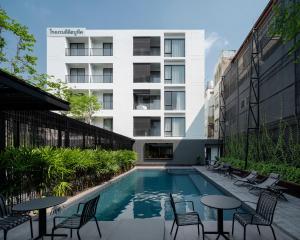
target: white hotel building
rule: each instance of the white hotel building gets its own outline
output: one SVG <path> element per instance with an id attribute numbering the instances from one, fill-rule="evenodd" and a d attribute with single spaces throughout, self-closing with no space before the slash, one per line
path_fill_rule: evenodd
<path id="1" fill-rule="evenodd" d="M 47 73 L 58 79 L 65 80 L 69 87 L 79 92 L 86 92 L 97 96 L 102 107 L 100 111 L 94 113 L 93 124 L 135 139 L 134 149 L 139 153 L 139 162 L 151 164 L 159 163 L 174 164 L 195 164 L 199 155 L 203 159 L 204 147 L 208 140 L 204 140 L 204 30 L 90 30 L 83 28 L 47 28 Z"/>

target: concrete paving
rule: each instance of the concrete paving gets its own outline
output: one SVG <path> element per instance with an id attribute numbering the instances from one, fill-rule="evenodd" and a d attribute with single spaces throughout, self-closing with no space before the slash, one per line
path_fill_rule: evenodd
<path id="1" fill-rule="evenodd" d="M 288 235 L 293 239 L 300 239 L 300 199 L 290 195 L 284 194 L 288 201 L 283 200 L 279 198 L 275 212 L 274 219 L 274 224 L 279 230 L 284 232 Z M 234 180 L 230 177 L 211 171 L 207 170 L 206 167 L 198 167 L 194 167 L 204 175 L 210 179 L 216 184 L 224 191 L 226 191 L 242 201 L 248 201 L 257 203 L 258 199 L 258 195 L 250 193 L 248 188 L 244 186 L 237 186 L 233 184 Z M 256 204 L 246 202 L 245 204 L 252 208 L 254 211 Z"/>

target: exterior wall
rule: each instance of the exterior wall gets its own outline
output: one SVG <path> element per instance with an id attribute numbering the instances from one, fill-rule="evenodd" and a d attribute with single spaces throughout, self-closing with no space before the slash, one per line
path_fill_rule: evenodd
<path id="1" fill-rule="evenodd" d="M 214 138 L 214 92 L 213 81 L 209 82 L 207 88 L 205 92 L 205 112 L 204 116 L 205 128 L 205 137 L 208 138 Z"/>
<path id="2" fill-rule="evenodd" d="M 266 11 L 260 18 L 256 25 L 260 48 L 259 55 L 259 73 L 260 71 L 259 83 L 260 94 L 259 101 L 260 125 L 264 125 L 277 132 L 279 126 L 279 122 L 284 120 L 291 126 L 299 124 L 299 89 L 297 89 L 299 78 L 299 64 L 296 64 L 296 58 L 299 57 L 299 51 L 289 56 L 288 51 L 293 43 L 282 44 L 277 38 L 272 38 L 268 37 L 268 25 L 272 16 L 272 11 Z M 226 136 L 243 133 L 247 132 L 247 118 L 248 114 L 250 73 L 251 63 L 251 45 L 252 33 L 250 33 L 224 73 L 224 89 L 226 112 Z M 250 119 L 250 126 L 253 126 L 253 120 Z"/>
<path id="3" fill-rule="evenodd" d="M 220 56 L 216 65 L 214 73 L 214 97 L 213 95 L 214 101 L 214 134 L 213 138 L 218 139 L 219 139 L 219 129 L 220 105 L 220 82 L 225 71 L 234 56 L 235 52 L 234 50 L 226 50 L 228 51 L 223 51 Z"/>
<path id="4" fill-rule="evenodd" d="M 50 34 L 53 29 L 48 29 L 47 46 L 47 73 L 54 76 L 58 79 L 64 80 L 68 72 L 69 67 L 75 66 L 84 67 L 87 75 L 97 74 L 101 74 L 103 67 L 101 64 L 110 64 L 113 68 L 113 83 L 68 83 L 68 86 L 77 91 L 87 91 L 91 94 L 97 94 L 101 103 L 103 93 L 109 92 L 113 92 L 113 110 L 108 110 L 102 109 L 94 114 L 94 121 L 91 123 L 103 127 L 103 118 L 113 118 L 113 131 L 120 134 L 136 139 L 150 139 L 154 141 L 163 140 L 169 141 L 194 140 L 204 139 L 204 68 L 204 30 L 92 30 L 82 29 L 82 32 L 75 37 L 71 34 Z M 161 96 L 161 110 L 133 110 L 133 89 L 155 89 L 160 90 Z M 161 133 L 159 137 L 133 137 L 133 118 L 138 116 L 145 117 L 160 117 L 161 121 Z M 133 83 L 133 63 L 160 63 L 161 79 L 160 83 Z M 103 47 L 103 42 L 113 42 L 113 56 L 66 56 L 65 52 L 70 41 L 75 42 L 84 42 L 86 48 L 94 48 Z M 160 37 L 160 56 L 133 56 L 133 38 L 138 36 L 143 37 Z M 185 84 L 176 85 L 164 84 L 164 63 L 170 61 L 174 63 L 180 61 L 185 63 Z M 185 57 L 164 57 L 164 40 L 166 36 L 171 36 L 178 34 L 185 37 Z M 169 111 L 164 110 L 164 90 L 185 89 L 185 110 L 181 111 Z M 185 137 L 164 137 L 164 117 L 185 116 Z M 190 160 L 182 159 L 181 161 L 185 162 Z M 99 66 L 95 72 L 95 65 Z"/>
<path id="5" fill-rule="evenodd" d="M 148 140 L 145 139 L 141 140 L 136 140 L 133 147 L 138 154 L 138 164 L 145 165 L 143 164 L 152 165 L 162 165 L 160 164 L 167 165 L 201 165 L 205 164 L 205 146 L 211 144 L 215 144 L 218 142 L 214 140 L 201 139 L 195 140 L 197 139 L 181 140 L 171 140 L 167 141 L 163 140 Z M 147 143 L 165 143 L 165 142 L 169 143 L 173 143 L 173 147 L 174 151 L 173 159 L 167 160 L 161 160 L 157 159 L 145 160 L 144 157 L 144 144 Z M 213 153 L 215 157 L 216 151 L 218 150 L 214 149 Z"/>

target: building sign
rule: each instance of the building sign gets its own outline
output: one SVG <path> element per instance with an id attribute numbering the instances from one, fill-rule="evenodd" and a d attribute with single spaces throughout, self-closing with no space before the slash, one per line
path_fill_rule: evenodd
<path id="1" fill-rule="evenodd" d="M 48 36 L 53 36 L 57 37 L 62 36 L 62 37 L 69 36 L 77 37 L 78 36 L 84 36 L 85 34 L 85 28 L 48 28 L 47 30 Z"/>

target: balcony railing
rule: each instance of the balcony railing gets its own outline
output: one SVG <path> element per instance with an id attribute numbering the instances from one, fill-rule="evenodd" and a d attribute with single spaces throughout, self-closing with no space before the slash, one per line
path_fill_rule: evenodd
<path id="1" fill-rule="evenodd" d="M 136 137 L 140 136 L 142 137 L 145 136 L 160 136 L 160 128 L 154 128 L 150 129 L 134 129 L 134 136 L 138 136 Z"/>
<path id="2" fill-rule="evenodd" d="M 77 48 L 66 48 L 65 51 L 65 55 L 68 56 L 112 56 L 113 54 L 113 49 L 111 48 Z"/>
<path id="3" fill-rule="evenodd" d="M 111 48 L 91 48 L 90 51 L 90 56 L 112 56 L 113 54 L 113 49 Z"/>
<path id="4" fill-rule="evenodd" d="M 89 83 L 89 75 L 66 75 L 66 82 L 69 83 Z"/>
<path id="5" fill-rule="evenodd" d="M 66 48 L 65 55 L 68 56 L 88 56 L 89 54 L 89 49 L 87 48 Z"/>
<path id="6" fill-rule="evenodd" d="M 91 81 L 89 82 L 94 83 L 112 83 L 113 81 L 113 75 L 91 75 L 90 78 Z"/>

